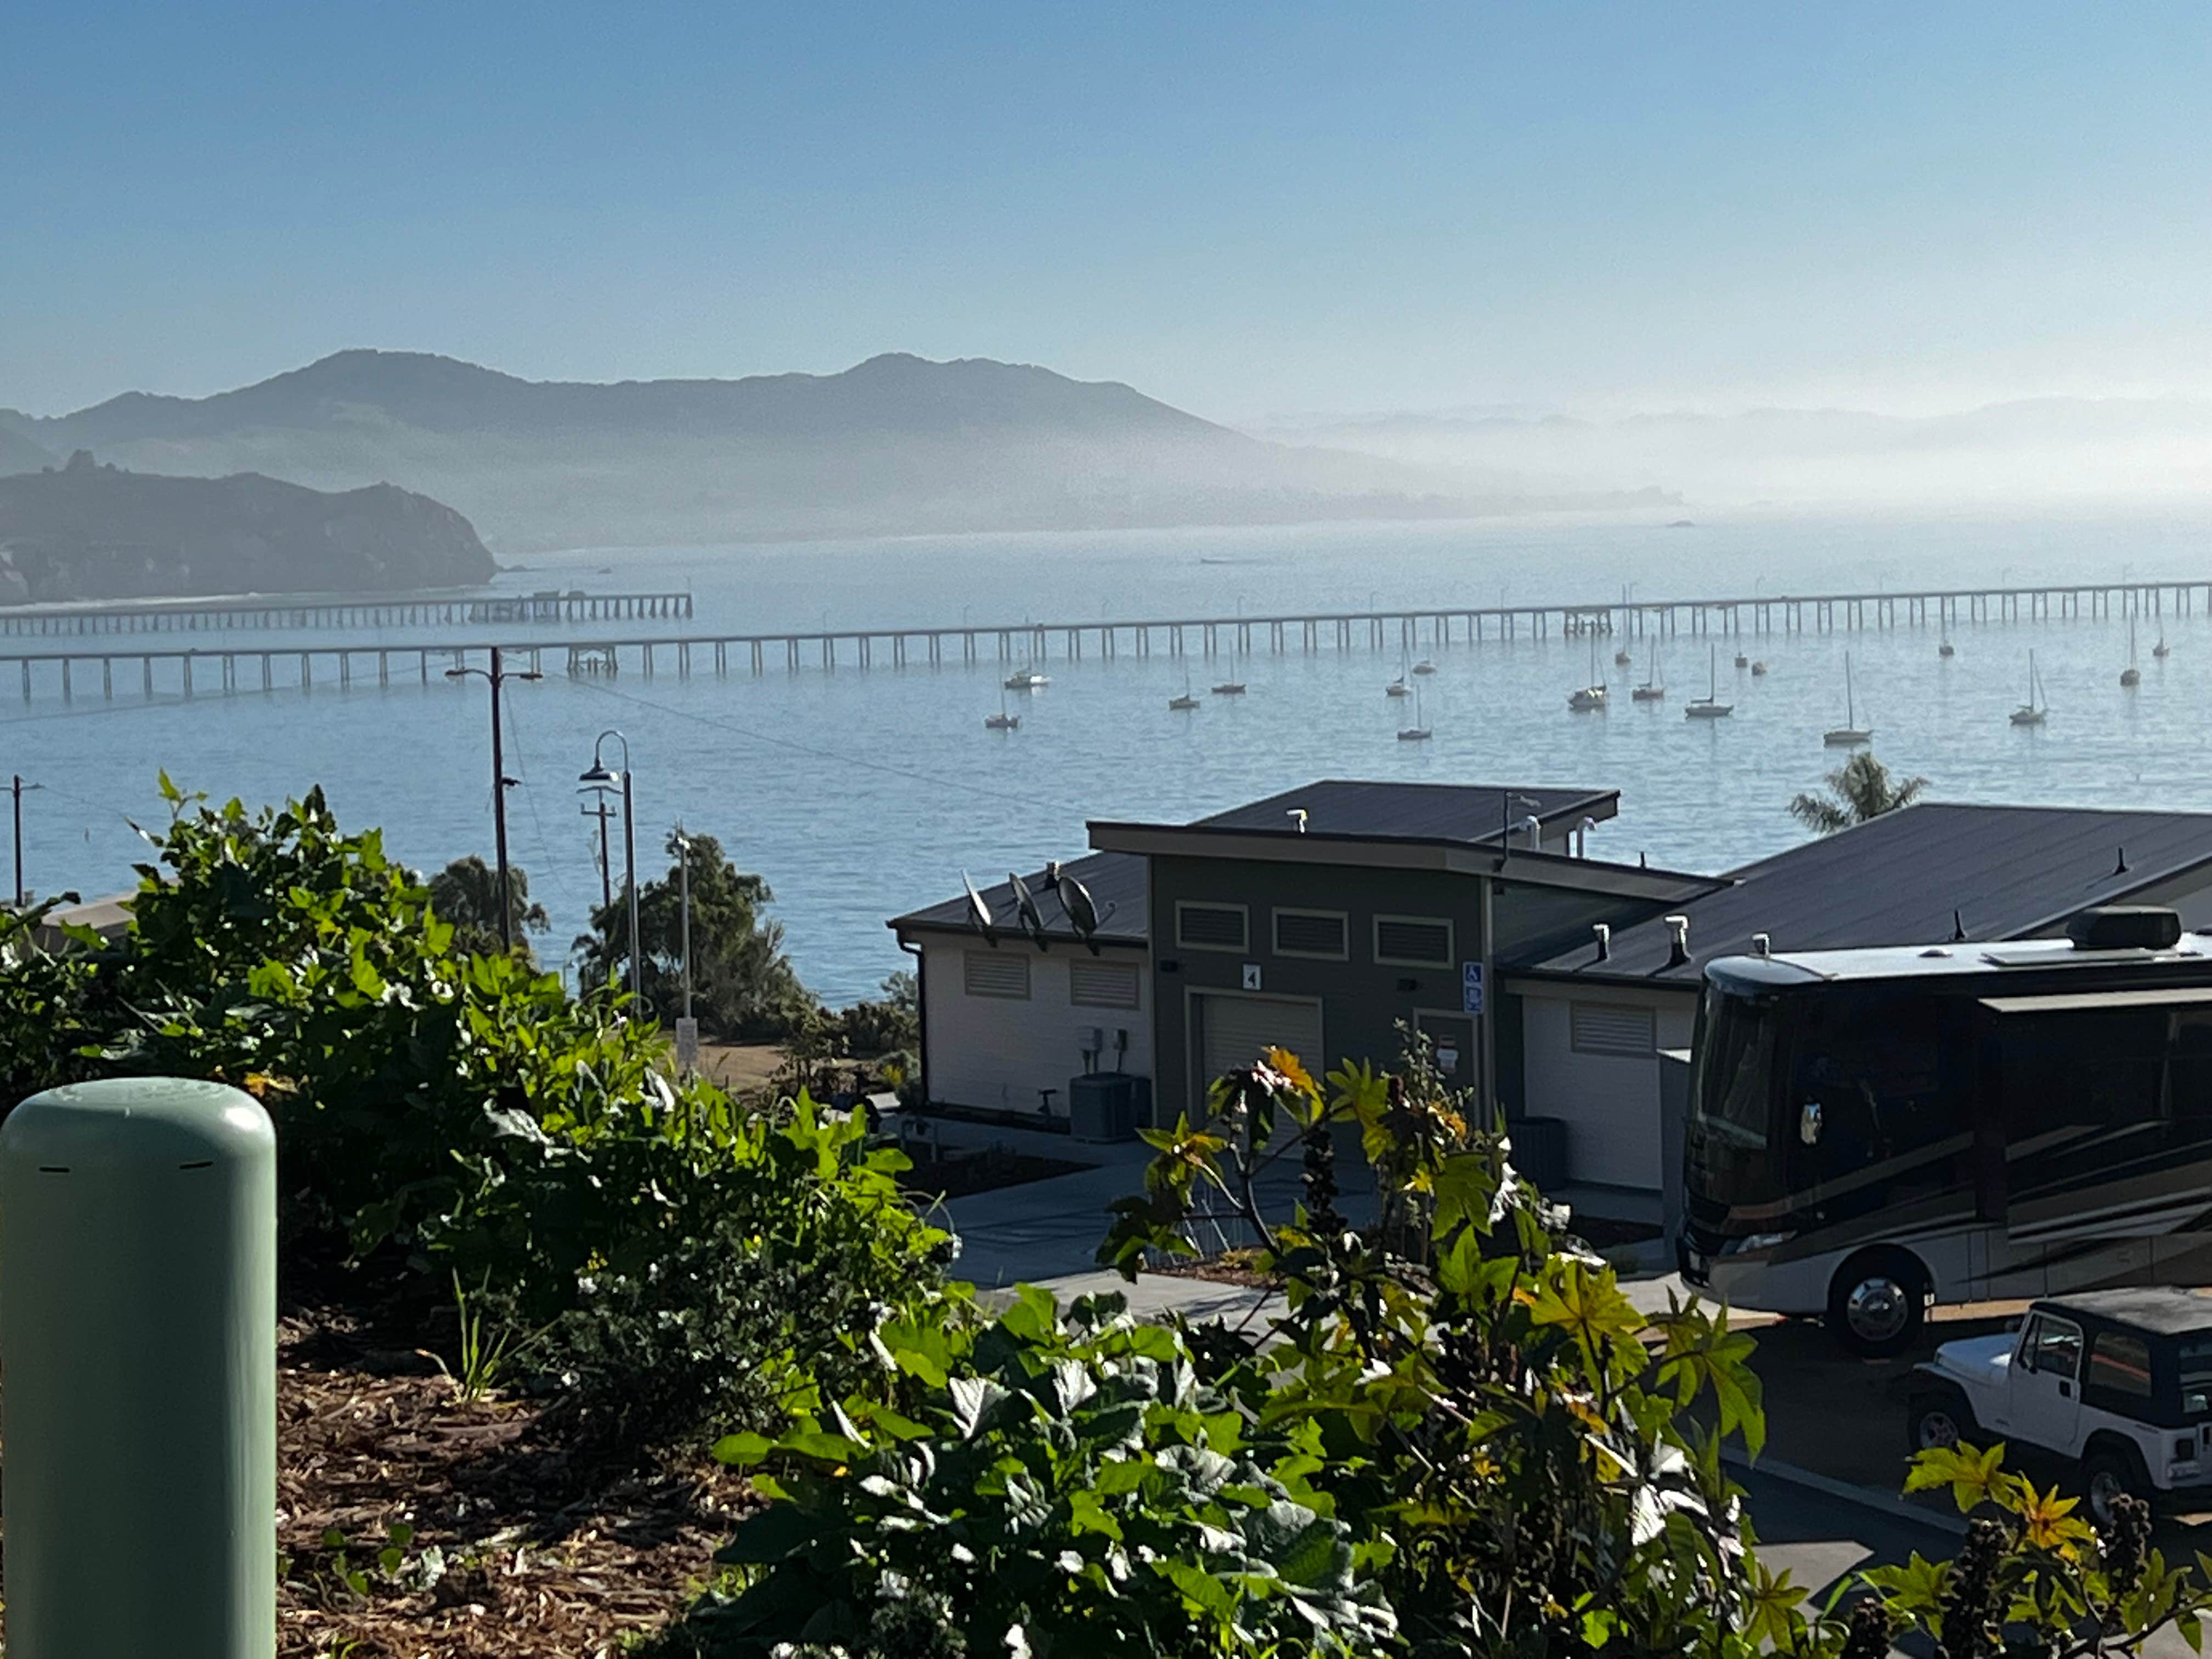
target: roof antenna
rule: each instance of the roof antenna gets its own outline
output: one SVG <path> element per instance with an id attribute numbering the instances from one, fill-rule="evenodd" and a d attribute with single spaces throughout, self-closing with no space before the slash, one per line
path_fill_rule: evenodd
<path id="1" fill-rule="evenodd" d="M 2128 872 L 2129 867 L 2124 853 L 2124 844 L 2118 848 L 2115 868 L 2112 873 L 2116 877 Z"/>
<path id="2" fill-rule="evenodd" d="M 1954 908 L 1954 931 L 1950 942 L 1956 943 L 1966 942 L 1967 936 L 1964 928 L 1960 910 Z"/>

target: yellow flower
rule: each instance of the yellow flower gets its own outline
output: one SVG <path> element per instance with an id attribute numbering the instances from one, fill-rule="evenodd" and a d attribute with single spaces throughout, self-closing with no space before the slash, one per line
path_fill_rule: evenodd
<path id="1" fill-rule="evenodd" d="M 2027 1542 L 2033 1547 L 2070 1554 L 2072 1543 L 2090 1538 L 2092 1531 L 2085 1522 L 2069 1516 L 2079 1502 L 2078 1498 L 2059 1497 L 2057 1485 L 2039 1494 L 2030 1481 L 2022 1480 L 2023 1494 L 2019 1510 Z"/>
<path id="2" fill-rule="evenodd" d="M 1279 1047 L 1270 1047 L 1264 1051 L 1264 1062 L 1302 1092 L 1310 1097 L 1317 1096 L 1318 1091 L 1312 1077 L 1293 1052 Z"/>

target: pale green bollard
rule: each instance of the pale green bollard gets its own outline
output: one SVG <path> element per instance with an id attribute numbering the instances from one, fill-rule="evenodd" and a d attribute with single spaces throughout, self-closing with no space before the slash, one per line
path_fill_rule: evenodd
<path id="1" fill-rule="evenodd" d="M 273 1659 L 276 1631 L 276 1447 L 275 1139 L 265 1112 L 250 1097 L 221 1084 L 130 1078 L 63 1087 L 25 1100 L 0 1127 L 0 1426 L 4 1434 L 5 1632 L 9 1659 Z"/>

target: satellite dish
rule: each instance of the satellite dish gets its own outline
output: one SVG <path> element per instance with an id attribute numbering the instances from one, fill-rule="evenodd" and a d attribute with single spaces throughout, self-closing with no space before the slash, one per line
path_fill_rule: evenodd
<path id="1" fill-rule="evenodd" d="M 998 940 L 993 914 L 967 872 L 963 870 L 963 876 L 970 921 L 976 930 L 994 950 L 997 947 Z"/>
<path id="2" fill-rule="evenodd" d="M 1018 875 L 1010 872 L 1009 878 L 1016 902 L 1017 916 L 1021 924 L 1028 932 L 1041 952 L 1049 951 L 1042 915 L 1030 890 Z"/>
<path id="3" fill-rule="evenodd" d="M 1100 915 L 1091 895 L 1079 881 L 1070 876 L 1056 873 L 1054 884 L 1061 903 L 1073 928 L 1093 956 L 1101 955 L 1101 951 L 1095 936 L 1103 919 Z"/>

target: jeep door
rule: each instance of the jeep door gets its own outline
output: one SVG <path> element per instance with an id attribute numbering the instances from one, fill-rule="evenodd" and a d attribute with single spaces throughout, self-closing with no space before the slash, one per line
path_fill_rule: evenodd
<path id="1" fill-rule="evenodd" d="M 2009 1432 L 2026 1442 L 2071 1456 L 2077 1451 L 2080 1426 L 2080 1377 L 2084 1335 L 2081 1325 L 2047 1311 L 2033 1313 L 2014 1355 L 2009 1379 L 2010 1408 Z"/>

